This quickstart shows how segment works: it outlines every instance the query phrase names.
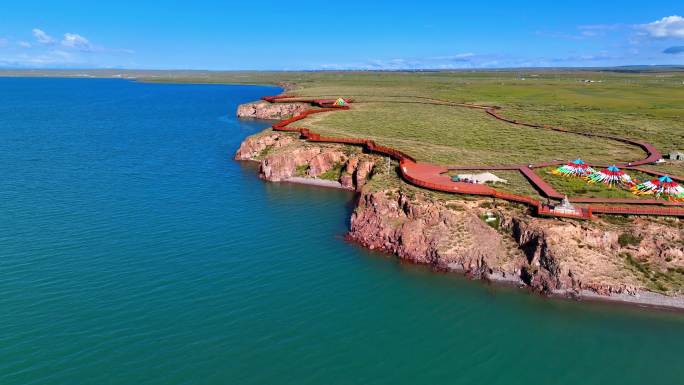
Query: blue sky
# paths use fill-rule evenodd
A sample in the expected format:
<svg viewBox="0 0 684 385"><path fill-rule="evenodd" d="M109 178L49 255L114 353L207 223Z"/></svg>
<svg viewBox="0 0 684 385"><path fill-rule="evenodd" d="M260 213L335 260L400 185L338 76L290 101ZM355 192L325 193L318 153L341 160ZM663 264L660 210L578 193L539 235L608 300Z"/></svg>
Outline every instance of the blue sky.
<svg viewBox="0 0 684 385"><path fill-rule="evenodd" d="M305 1L164 1L49 1L9 1L0 8L0 67L59 68L97 68L255 70L483 68L534 66L600 66L646 64L684 64L684 4L680 1L542 1L479 1L460 4L454 1Z"/></svg>

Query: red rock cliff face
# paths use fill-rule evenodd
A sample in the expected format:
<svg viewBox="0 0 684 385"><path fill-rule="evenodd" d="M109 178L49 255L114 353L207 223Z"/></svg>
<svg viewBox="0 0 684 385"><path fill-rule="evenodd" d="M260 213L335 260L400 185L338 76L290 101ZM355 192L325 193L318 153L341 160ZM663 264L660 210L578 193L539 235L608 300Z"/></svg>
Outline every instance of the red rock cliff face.
<svg viewBox="0 0 684 385"><path fill-rule="evenodd" d="M676 223L670 224L657 220L635 218L624 224L617 226L600 221L584 222L504 216L501 227L510 233L527 256L528 266L523 269L523 279L532 286L543 291L588 290L604 295L618 293L634 294L638 291L658 289L662 283L668 283L670 294L675 294L681 290L677 283L664 276L672 270L680 269L684 264L684 246L681 242L683 231ZM632 242L621 244L620 237L631 235ZM649 271L641 271L647 265Z"/></svg>
<svg viewBox="0 0 684 385"><path fill-rule="evenodd" d="M637 218L628 224L614 226L606 223L534 218L512 205L504 204L497 208L486 208L491 201L455 202L432 199L397 191L361 193L358 206L352 217L349 237L367 247L393 253L404 259L437 267L464 271L472 276L514 280L545 293L578 293L587 290L606 295L616 293L634 294L642 290L654 290L653 277L684 266L681 228ZM499 221L498 231L488 225L481 219L486 212L492 213ZM625 233L634 234L639 243L622 246L618 239ZM646 275L629 260L646 264L655 271ZM677 286L673 283L669 294L677 294Z"/></svg>
<svg viewBox="0 0 684 385"><path fill-rule="evenodd" d="M404 259L419 263L429 264L439 268L458 270L477 276L494 274L515 279L519 274L518 262L522 260L522 254L510 249L510 241L479 218L479 210L474 203L456 202L444 203L413 198L401 191L380 191L361 194L358 206L351 218L350 238L371 249L376 249L395 254Z"/></svg>
<svg viewBox="0 0 684 385"><path fill-rule="evenodd" d="M267 180L276 182L286 180L291 177L302 176L317 177L330 170L337 165L347 161L347 157L342 151L316 146L308 146L294 149L288 152L270 155L261 161L260 169L260 173L263 178ZM302 175L296 175L301 170Z"/></svg>
<svg viewBox="0 0 684 385"><path fill-rule="evenodd" d="M276 133L271 133L269 134L265 134L250 136L242 142L234 157L237 160L256 160L268 149L276 150L282 148L295 142L295 138L291 136L283 135Z"/></svg>
<svg viewBox="0 0 684 385"><path fill-rule="evenodd" d="M237 112L237 116L243 118L267 119L270 120L283 119L300 113L310 108L306 103L270 103L263 101L244 104L239 106Z"/></svg>
<svg viewBox="0 0 684 385"><path fill-rule="evenodd" d="M367 182L378 159L376 156L364 154L357 148L338 145L314 144L306 143L297 139L293 134L266 132L245 139L235 155L235 160L250 160L260 162L259 174L261 178L274 182L287 181L295 177L317 178L325 176L339 182L339 186L348 189L359 189ZM327 172L339 170L339 175L325 175Z"/></svg>

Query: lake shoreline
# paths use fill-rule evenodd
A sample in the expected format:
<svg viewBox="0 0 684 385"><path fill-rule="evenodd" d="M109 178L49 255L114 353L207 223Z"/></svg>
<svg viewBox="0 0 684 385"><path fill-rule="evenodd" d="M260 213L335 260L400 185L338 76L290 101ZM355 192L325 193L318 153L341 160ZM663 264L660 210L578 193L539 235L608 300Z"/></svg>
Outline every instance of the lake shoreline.
<svg viewBox="0 0 684 385"><path fill-rule="evenodd" d="M474 270L472 266L458 266L454 264L447 266L434 265L435 268L453 272L501 285L525 288L531 291L541 293L547 297L590 302L604 302L656 309L684 311L684 296L678 296L672 297L636 288L625 288L617 289L608 285L595 288L609 294L600 294L596 291L586 289L581 286L569 288L543 288L538 285L530 285L523 282L521 275L492 268L489 272ZM359 199L362 194L359 188L355 188L351 185L346 186L337 181L308 176L292 176L291 164L306 164L310 161L302 158L302 152L298 150L285 150L278 155L276 161L271 158L261 162L257 155L265 149L275 145L275 148L291 145L294 139L290 137L279 137L275 134L267 135L245 138L235 158L239 160L255 161L261 164L259 172L261 179L272 182L289 183L328 188L342 189L348 191L356 191L357 211ZM406 261L424 265L428 262L409 258L396 252L397 246L382 245L378 247L354 236L350 228L346 238L370 250L382 251ZM320 154L334 152L334 146L321 150ZM365 229L375 233L382 230L376 227L374 230ZM268 104L262 104L267 108L273 108ZM370 216L378 215L371 211Z"/></svg>
<svg viewBox="0 0 684 385"><path fill-rule="evenodd" d="M684 296L676 296L672 297L657 293L640 290L633 294L615 293L608 295L599 294L590 290L583 289L578 292L567 290L554 290L549 293L540 293L540 295L548 298L580 302L599 303L604 303L612 305L620 305L634 308L637 307L648 309L666 311L680 312L684 313ZM517 277L507 277L497 273L486 275L485 280L497 286L510 287L515 287L528 290L534 292L531 288L527 286ZM453 269L448 271L461 274L465 274L463 270Z"/></svg>
<svg viewBox="0 0 684 385"><path fill-rule="evenodd" d="M580 302L602 303L647 309L665 311L684 312L684 296L676 296L672 297L657 293L640 290L634 294L614 293L607 295L602 295L590 290L583 289L578 292L567 290L553 290L549 293L538 293L547 298ZM355 193L357 199L360 193L343 186L338 182L322 179L302 177L292 177L279 181L263 180L268 183L288 183L314 187L338 189ZM470 277L474 280L481 280L496 286L507 287L514 287L534 293L534 289L528 286L518 277L507 275L505 276L498 272L494 272L481 277ZM440 270L465 276L471 275L463 269L452 267ZM413 263L417 265L426 265L424 264L402 259L403 262ZM360 244L352 238L345 237L352 243ZM401 258L392 253L385 252L394 258ZM369 250L378 251L368 247L360 245ZM255 160L248 160L248 162L260 163Z"/></svg>
<svg viewBox="0 0 684 385"><path fill-rule="evenodd" d="M344 187L341 183L332 180L312 178L300 177L291 177L283 181L285 183L289 183L320 187L329 188L339 189L347 191L355 191L349 188Z"/></svg>

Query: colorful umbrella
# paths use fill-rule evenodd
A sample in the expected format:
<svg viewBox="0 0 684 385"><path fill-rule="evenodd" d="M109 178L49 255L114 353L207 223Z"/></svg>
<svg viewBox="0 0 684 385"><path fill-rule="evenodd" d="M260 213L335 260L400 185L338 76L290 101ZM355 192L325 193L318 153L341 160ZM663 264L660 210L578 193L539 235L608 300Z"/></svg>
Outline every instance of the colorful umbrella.
<svg viewBox="0 0 684 385"><path fill-rule="evenodd" d="M588 166L582 159L577 159L560 167L550 172L553 173L551 174L564 176L583 177L593 174L595 170Z"/></svg>
<svg viewBox="0 0 684 385"><path fill-rule="evenodd" d="M638 185L634 186L632 190L636 195L648 195L652 194L658 197L664 196L663 197L670 200L684 200L684 188L674 181L668 176L662 176L662 177L650 180Z"/></svg>
<svg viewBox="0 0 684 385"><path fill-rule="evenodd" d="M635 184L629 175L624 172L614 165L612 165L604 170L596 171L588 176L587 175L587 180L591 183L601 183L606 184L612 187L617 184L625 186L633 187Z"/></svg>

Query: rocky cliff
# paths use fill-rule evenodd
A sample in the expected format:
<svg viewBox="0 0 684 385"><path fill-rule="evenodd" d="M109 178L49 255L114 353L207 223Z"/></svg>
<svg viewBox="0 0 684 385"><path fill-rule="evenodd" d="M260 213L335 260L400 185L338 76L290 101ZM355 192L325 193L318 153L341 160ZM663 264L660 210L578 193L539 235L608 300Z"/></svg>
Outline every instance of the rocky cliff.
<svg viewBox="0 0 684 385"><path fill-rule="evenodd" d="M477 277L495 274L515 280L520 276L519 263L523 260L522 253L512 247L512 242L480 218L481 211L476 202L430 200L415 194L399 190L384 190L386 191L364 192L360 195L358 205L352 216L349 237L368 248L387 252L417 263L429 264L437 268L458 270Z"/></svg>
<svg viewBox="0 0 684 385"><path fill-rule="evenodd" d="M263 101L244 104L239 106L237 112L237 116L243 118L265 119L270 120L281 119L298 114L310 108L306 103L270 103Z"/></svg>
<svg viewBox="0 0 684 385"><path fill-rule="evenodd" d="M275 182L284 181L306 182L306 178L313 180L323 180L338 183L339 187L353 190L361 189L371 175L376 164L380 158L376 156L362 153L359 148L346 146L306 143L296 138L296 134L280 133L268 131L248 138L242 143L235 156L236 160L248 160L260 162L259 175L263 179Z"/></svg>
<svg viewBox="0 0 684 385"><path fill-rule="evenodd" d="M682 224L676 220L622 219L619 224L598 220L587 222L529 217L525 208L504 202L493 208L492 200L475 200L471 201L435 199L420 192L411 194L398 190L362 193L351 221L350 238L370 248L386 251L415 262L429 264L437 268L463 271L471 276L519 282L541 292L577 295L586 290L604 295L619 293L635 294L641 291L653 291L671 294L681 293L684 274L684 249Z"/></svg>
<svg viewBox="0 0 684 385"><path fill-rule="evenodd" d="M460 271L472 277L511 282L545 293L577 297L584 296L609 296L624 301L684 307L684 222L674 219L606 217L590 221L579 221L530 217L525 207L510 203L456 196L438 195L401 183L393 175L394 183L377 183L365 187L384 158L362 152L358 147L330 144L310 143L300 140L295 134L266 131L245 139L234 158L260 162L259 177L271 181L325 181L335 186L359 191L358 204L352 215L348 238L371 249L384 251L413 262L430 265L438 269ZM242 106L237 115L278 119L298 113L306 105L256 103Z"/></svg>

